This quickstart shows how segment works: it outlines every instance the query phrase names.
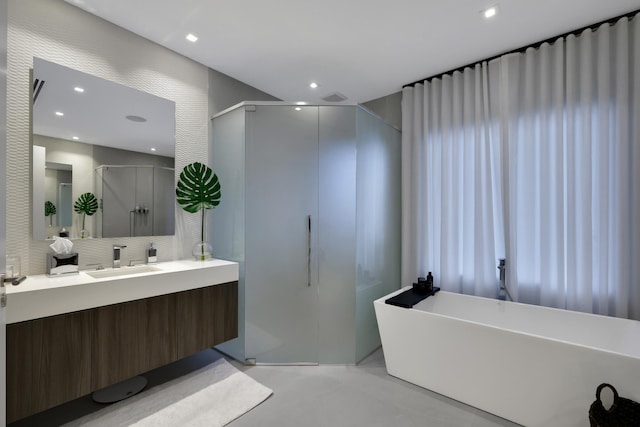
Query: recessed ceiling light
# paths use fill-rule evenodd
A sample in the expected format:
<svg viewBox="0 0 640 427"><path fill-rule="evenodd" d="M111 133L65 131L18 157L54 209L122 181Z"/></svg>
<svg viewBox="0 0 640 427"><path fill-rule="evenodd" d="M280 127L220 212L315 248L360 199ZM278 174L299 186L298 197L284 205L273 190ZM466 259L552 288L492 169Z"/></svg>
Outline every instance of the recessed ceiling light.
<svg viewBox="0 0 640 427"><path fill-rule="evenodd" d="M298 105L306 105L307 103L308 102L300 101L295 103Z"/></svg>
<svg viewBox="0 0 640 427"><path fill-rule="evenodd" d="M497 6L493 6L481 11L481 12L486 19L492 18L493 17L497 14L498 10Z"/></svg>
<svg viewBox="0 0 640 427"><path fill-rule="evenodd" d="M157 150L155 149L157 148L153 147L149 149L151 150L150 151L154 152Z"/></svg>
<svg viewBox="0 0 640 427"><path fill-rule="evenodd" d="M55 115L60 116L64 116L64 113L59 111L57 111L56 110Z"/></svg>
<svg viewBox="0 0 640 427"><path fill-rule="evenodd" d="M310 88L314 89L318 87L318 84L315 82L311 82L309 86Z"/></svg>
<svg viewBox="0 0 640 427"><path fill-rule="evenodd" d="M198 37L190 33L185 38L191 42L196 42L198 39Z"/></svg>
<svg viewBox="0 0 640 427"><path fill-rule="evenodd" d="M74 87L74 89L76 92L83 93L84 91L85 90L81 87Z"/></svg>
<svg viewBox="0 0 640 427"><path fill-rule="evenodd" d="M131 121L140 123L148 121L147 120L147 119L143 117L134 115L129 115L125 118Z"/></svg>
<svg viewBox="0 0 640 427"><path fill-rule="evenodd" d="M79 140L79 137L77 136L73 136L72 139L75 140Z"/></svg>
<svg viewBox="0 0 640 427"><path fill-rule="evenodd" d="M296 112L297 111L301 111L303 109L300 107L295 107Z"/></svg>

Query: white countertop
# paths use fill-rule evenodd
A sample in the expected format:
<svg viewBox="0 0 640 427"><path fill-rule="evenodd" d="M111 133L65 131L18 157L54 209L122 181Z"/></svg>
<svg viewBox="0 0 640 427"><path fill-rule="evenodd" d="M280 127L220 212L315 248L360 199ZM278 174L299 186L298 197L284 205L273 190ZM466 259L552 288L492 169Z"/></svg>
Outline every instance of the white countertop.
<svg viewBox="0 0 640 427"><path fill-rule="evenodd" d="M30 276L18 286L7 285L7 323L13 323L119 303L214 285L237 281L239 276L238 263L215 259L203 261L186 260L163 262L152 264L158 271L102 278L93 278L85 271L74 274L52 277L45 275ZM119 271L125 270L130 267L122 266Z"/></svg>

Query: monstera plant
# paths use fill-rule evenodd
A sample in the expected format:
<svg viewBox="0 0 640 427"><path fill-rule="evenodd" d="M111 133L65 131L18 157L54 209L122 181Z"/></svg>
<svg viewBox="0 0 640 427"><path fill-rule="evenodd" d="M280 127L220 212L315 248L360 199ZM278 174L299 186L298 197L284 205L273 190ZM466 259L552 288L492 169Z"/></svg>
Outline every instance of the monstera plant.
<svg viewBox="0 0 640 427"><path fill-rule="evenodd" d="M87 233L85 229L85 220L87 215L91 216L97 212L98 206L98 201L94 194L90 192L80 194L80 197L75 201L74 206L74 210L75 212L83 215L82 219L82 223L81 238L87 237Z"/></svg>
<svg viewBox="0 0 640 427"><path fill-rule="evenodd" d="M45 217L50 217L50 226L52 226L52 222L53 216L58 212L54 203L50 201L46 201L45 204Z"/></svg>
<svg viewBox="0 0 640 427"><path fill-rule="evenodd" d="M176 191L177 202L186 212L193 213L201 212L201 241L194 246L193 253L194 257L198 260L204 260L211 257L211 247L205 240L205 211L214 208L220 204L221 196L221 187L217 175L207 166L199 162L195 162L185 166L181 173L177 184Z"/></svg>

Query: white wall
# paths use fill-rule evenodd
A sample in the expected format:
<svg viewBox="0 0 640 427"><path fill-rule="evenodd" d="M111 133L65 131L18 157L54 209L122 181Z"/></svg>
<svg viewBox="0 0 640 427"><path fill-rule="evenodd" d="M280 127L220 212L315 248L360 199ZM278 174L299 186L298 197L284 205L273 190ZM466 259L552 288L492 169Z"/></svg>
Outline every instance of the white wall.
<svg viewBox="0 0 640 427"><path fill-rule="evenodd" d="M208 68L59 0L22 0L8 3L8 83L7 104L8 108L7 153L7 252L21 256L23 269L29 274L40 274L45 272L45 254L49 251L48 242L31 240L31 233L30 104L31 70L34 56L88 73L174 101L176 105L176 171L180 171L186 164L208 157ZM128 245L123 252L124 263L133 258L143 258L145 246L152 240L157 246L160 261L189 257L194 242L198 239L199 217L176 208L176 236L145 238L94 239L74 242L80 257L81 266L95 262L107 264L111 261L111 246L116 243Z"/></svg>
<svg viewBox="0 0 640 427"><path fill-rule="evenodd" d="M243 101L276 101L280 99L245 84L238 80L216 70L209 69L209 111L210 117L226 109Z"/></svg>
<svg viewBox="0 0 640 427"><path fill-rule="evenodd" d="M402 119L401 106L402 92L397 92L392 94L363 103L362 105L380 117L387 123L398 129L402 130Z"/></svg>

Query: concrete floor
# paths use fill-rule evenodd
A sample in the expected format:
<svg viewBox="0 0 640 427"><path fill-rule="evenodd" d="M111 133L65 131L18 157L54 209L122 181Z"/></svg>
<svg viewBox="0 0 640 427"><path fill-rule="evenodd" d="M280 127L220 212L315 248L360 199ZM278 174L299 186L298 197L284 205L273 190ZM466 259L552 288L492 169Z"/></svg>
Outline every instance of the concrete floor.
<svg viewBox="0 0 640 427"><path fill-rule="evenodd" d="M234 366L259 382L273 390L274 394L259 406L231 423L229 427L276 426L335 427L406 427L414 426L427 427L463 427L518 426L513 423L398 379L387 374L382 350L378 350L355 366L324 365L320 366L243 366L234 362Z"/></svg>
<svg viewBox="0 0 640 427"><path fill-rule="evenodd" d="M378 350L356 366L329 365L317 366L245 366L236 361L230 362L237 368L264 385L272 389L274 394L260 405L231 423L230 427L278 426L335 427L361 426L374 427L408 427L412 426L431 427L465 427L517 426L518 425L390 376L386 372L382 350ZM58 426L105 407L93 402L89 395L81 398L8 425L12 427L35 427ZM145 374L149 388L190 372L216 360L223 356L211 349Z"/></svg>

